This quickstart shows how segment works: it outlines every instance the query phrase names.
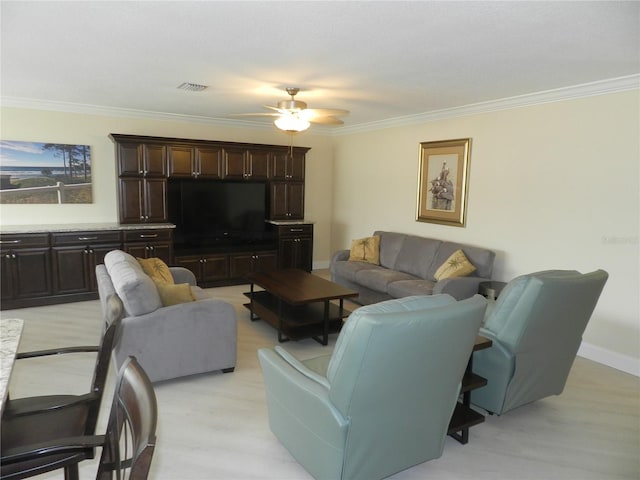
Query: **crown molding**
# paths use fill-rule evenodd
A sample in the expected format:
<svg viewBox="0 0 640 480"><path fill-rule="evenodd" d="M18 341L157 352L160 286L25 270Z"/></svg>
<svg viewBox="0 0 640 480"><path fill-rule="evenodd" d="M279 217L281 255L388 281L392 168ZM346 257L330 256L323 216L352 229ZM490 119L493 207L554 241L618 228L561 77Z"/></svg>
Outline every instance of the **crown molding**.
<svg viewBox="0 0 640 480"><path fill-rule="evenodd" d="M393 118L350 126L344 126L336 128L319 126L313 126L313 134L332 136L340 136L389 128L407 126L435 121L541 104L628 91L640 88L640 74L632 75L534 93L417 114ZM175 121L190 123L199 123L218 126L264 130L275 128L271 123L223 118L188 115L82 104L16 97L0 97L0 106L82 114Z"/></svg>
<svg viewBox="0 0 640 480"><path fill-rule="evenodd" d="M389 119L357 125L344 127L334 132L336 136L418 124L440 120L473 115L561 101L628 91L640 88L640 73L628 76L621 77L528 94L456 107Z"/></svg>

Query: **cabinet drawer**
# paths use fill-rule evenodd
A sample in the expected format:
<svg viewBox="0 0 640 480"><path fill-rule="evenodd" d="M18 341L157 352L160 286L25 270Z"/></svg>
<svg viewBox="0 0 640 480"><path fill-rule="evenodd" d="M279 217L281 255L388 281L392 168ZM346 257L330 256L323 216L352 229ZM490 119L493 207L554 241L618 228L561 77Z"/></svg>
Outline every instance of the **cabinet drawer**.
<svg viewBox="0 0 640 480"><path fill-rule="evenodd" d="M141 241L145 242L166 241L170 241L172 237L172 231L169 229L154 230L150 229L148 230L128 230L124 231L124 242L132 242Z"/></svg>
<svg viewBox="0 0 640 480"><path fill-rule="evenodd" d="M120 232L118 231L85 231L81 232L55 233L52 234L52 243L54 246L69 245L79 245L105 243L119 243L121 239Z"/></svg>
<svg viewBox="0 0 640 480"><path fill-rule="evenodd" d="M304 236L313 236L313 225L309 224L293 224L291 225L282 225L278 226L278 233L279 237L288 237L293 236L297 237Z"/></svg>
<svg viewBox="0 0 640 480"><path fill-rule="evenodd" d="M5 249L12 248L10 249L35 247L49 247L49 233L39 233L37 234L0 234L0 248Z"/></svg>

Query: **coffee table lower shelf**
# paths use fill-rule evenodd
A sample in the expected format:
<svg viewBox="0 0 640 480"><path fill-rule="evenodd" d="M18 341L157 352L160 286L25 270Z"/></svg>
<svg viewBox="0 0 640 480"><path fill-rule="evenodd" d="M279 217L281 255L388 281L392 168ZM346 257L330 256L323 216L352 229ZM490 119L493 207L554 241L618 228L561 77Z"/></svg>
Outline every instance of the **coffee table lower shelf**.
<svg viewBox="0 0 640 480"><path fill-rule="evenodd" d="M347 317L351 312L328 301L328 318L325 331L324 317L325 313L325 302L316 302L300 305L291 305L279 299L267 291L254 291L253 293L245 291L244 295L252 301L243 305L252 312L251 321L260 319L274 327L278 332L278 341L283 342L290 340L298 340L306 338L313 338L317 341L324 344L325 334L337 333L341 330L343 323L343 318Z"/></svg>

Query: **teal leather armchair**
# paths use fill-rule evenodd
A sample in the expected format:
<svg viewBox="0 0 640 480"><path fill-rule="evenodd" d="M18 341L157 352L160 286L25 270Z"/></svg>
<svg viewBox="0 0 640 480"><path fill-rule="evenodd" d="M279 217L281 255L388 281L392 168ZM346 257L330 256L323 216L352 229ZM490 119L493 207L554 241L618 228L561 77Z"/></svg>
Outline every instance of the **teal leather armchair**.
<svg viewBox="0 0 640 480"><path fill-rule="evenodd" d="M492 413L501 414L523 405L551 395L558 395L562 393L585 329L608 278L607 272L600 270L585 274L566 270L554 270L523 275L512 280L502 291L493 308L489 307L485 324L480 330L480 334L494 341L491 348L475 352L473 356L473 371L488 380L487 385L471 392L471 403Z"/></svg>
<svg viewBox="0 0 640 480"><path fill-rule="evenodd" d="M407 297L362 307L350 315L338 338L332 354L300 361L278 346L273 349L260 349L258 353L264 376L270 428L292 455L315 479L381 479L412 466L442 455L448 427L459 393L461 380L486 308L486 299L476 296L459 302L449 295Z"/></svg>

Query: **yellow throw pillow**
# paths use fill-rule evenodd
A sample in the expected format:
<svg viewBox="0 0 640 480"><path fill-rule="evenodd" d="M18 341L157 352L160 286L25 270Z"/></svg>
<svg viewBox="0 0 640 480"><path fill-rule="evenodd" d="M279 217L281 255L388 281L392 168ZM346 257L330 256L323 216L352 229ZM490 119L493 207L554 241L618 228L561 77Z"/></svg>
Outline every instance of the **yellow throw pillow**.
<svg viewBox="0 0 640 480"><path fill-rule="evenodd" d="M448 278L467 276L476 270L475 266L469 262L463 251L459 249L450 256L438 269L435 274L435 278L437 281Z"/></svg>
<svg viewBox="0 0 640 480"><path fill-rule="evenodd" d="M163 306L167 306L194 301L195 299L188 283L179 284L157 283L156 284Z"/></svg>
<svg viewBox="0 0 640 480"><path fill-rule="evenodd" d="M140 264L144 272L157 284L163 283L168 284L175 284L174 280L168 267L165 262L156 257L147 259L137 258L138 263Z"/></svg>
<svg viewBox="0 0 640 480"><path fill-rule="evenodd" d="M351 261L359 261L366 262L378 265L380 264L379 256L380 238L378 235L364 238L352 240L349 259Z"/></svg>

